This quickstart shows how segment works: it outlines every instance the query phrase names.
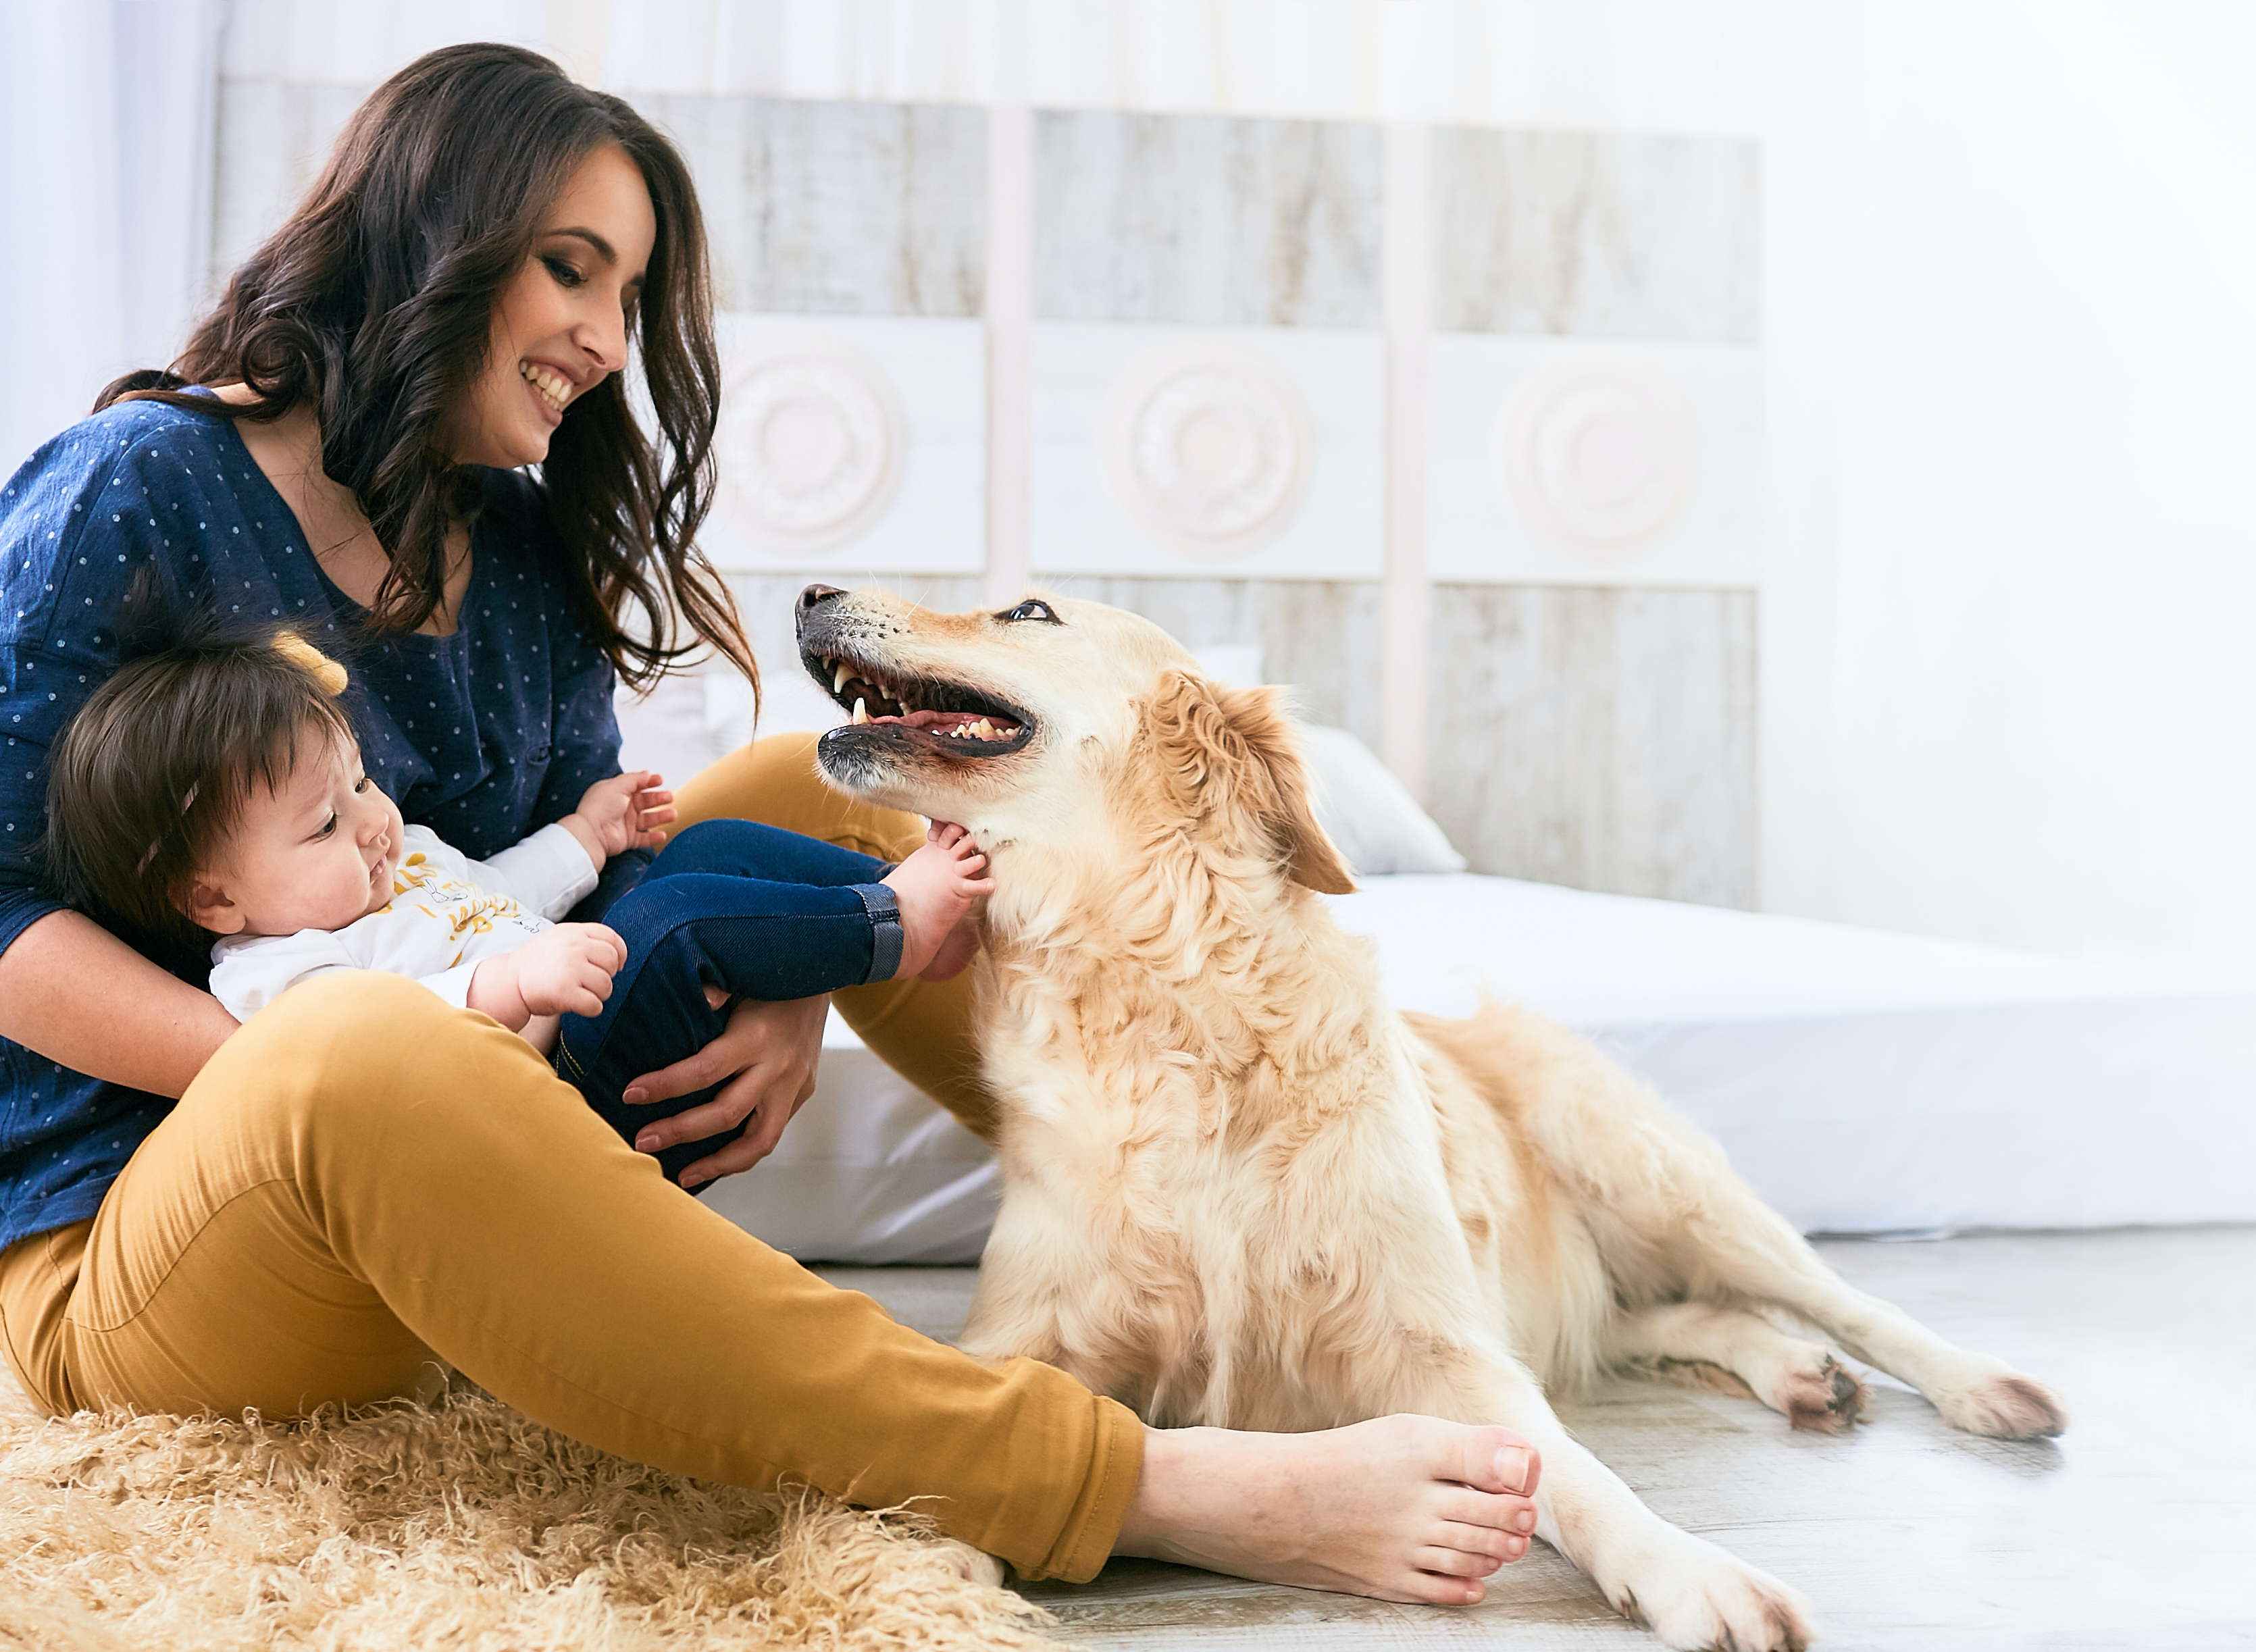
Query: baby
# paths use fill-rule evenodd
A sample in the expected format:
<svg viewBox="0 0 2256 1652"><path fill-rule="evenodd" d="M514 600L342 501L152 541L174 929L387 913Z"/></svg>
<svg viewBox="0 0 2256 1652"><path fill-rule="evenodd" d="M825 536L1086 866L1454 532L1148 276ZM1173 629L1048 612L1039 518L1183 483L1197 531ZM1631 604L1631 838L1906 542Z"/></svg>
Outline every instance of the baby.
<svg viewBox="0 0 2256 1652"><path fill-rule="evenodd" d="M42 863L63 899L154 942L212 935L210 991L241 1020L312 974L367 968L402 974L526 1037L628 1141L657 1116L695 1106L715 1091L630 1108L620 1094L629 1082L693 1054L721 1032L735 999L790 999L908 974L942 979L961 971L976 950L968 909L994 886L962 828L935 822L925 844L897 866L752 822L707 821L666 842L672 796L654 773L624 774L591 786L572 814L481 863L403 817L367 777L344 704L345 669L292 633L229 639L204 622L122 666L79 710L53 752ZM664 850L599 922L557 922L591 891L610 856L663 844ZM660 1153L669 1179L729 1139L733 1132Z"/></svg>

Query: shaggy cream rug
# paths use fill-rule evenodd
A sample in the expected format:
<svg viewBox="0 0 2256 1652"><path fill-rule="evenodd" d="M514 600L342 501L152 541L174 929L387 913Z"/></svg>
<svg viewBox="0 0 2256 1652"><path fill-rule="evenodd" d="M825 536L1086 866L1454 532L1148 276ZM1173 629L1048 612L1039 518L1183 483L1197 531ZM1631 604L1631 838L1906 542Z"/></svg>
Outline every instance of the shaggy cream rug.
<svg viewBox="0 0 2256 1652"><path fill-rule="evenodd" d="M46 1423L14 1406L0 1407L0 1648L54 1652L245 1652L289 1647L337 1652L682 1652L776 1646L880 1649L1052 1648L1046 1614L1010 1592L967 1579L957 1548L938 1544L913 1515L860 1513L812 1493L767 1498L645 1468L577 1444L473 1392L427 1408L404 1404L294 1423L87 1415Z"/></svg>

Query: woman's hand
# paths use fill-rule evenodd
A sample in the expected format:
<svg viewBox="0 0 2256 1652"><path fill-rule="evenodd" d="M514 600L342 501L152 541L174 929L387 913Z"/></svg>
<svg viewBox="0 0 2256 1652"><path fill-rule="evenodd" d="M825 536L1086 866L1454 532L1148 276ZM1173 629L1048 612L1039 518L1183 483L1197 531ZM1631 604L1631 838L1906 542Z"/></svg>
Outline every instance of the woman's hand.
<svg viewBox="0 0 2256 1652"><path fill-rule="evenodd" d="M680 1141L702 1140L744 1122L744 1133L721 1150L685 1168L680 1182L686 1189L748 1169L772 1151L787 1123L814 1090L828 996L794 1000L740 1003L723 1033L697 1054L628 1084L623 1099L639 1105L688 1094L730 1078L714 1098L672 1117L653 1121L637 1133L637 1150L653 1154Z"/></svg>

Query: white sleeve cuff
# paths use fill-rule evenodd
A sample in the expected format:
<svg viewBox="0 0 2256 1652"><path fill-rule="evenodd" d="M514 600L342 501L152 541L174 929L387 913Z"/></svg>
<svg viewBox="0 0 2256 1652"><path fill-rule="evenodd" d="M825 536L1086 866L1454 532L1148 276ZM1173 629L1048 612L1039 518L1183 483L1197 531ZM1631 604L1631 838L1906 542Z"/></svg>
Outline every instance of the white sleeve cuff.
<svg viewBox="0 0 2256 1652"><path fill-rule="evenodd" d="M560 823L551 823L480 865L479 882L507 893L553 921L559 920L596 887L599 877L593 860L576 837Z"/></svg>
<svg viewBox="0 0 2256 1652"><path fill-rule="evenodd" d="M419 978L421 983L451 1006L461 1008L468 1008L467 997L478 964L473 962L456 966L437 974Z"/></svg>

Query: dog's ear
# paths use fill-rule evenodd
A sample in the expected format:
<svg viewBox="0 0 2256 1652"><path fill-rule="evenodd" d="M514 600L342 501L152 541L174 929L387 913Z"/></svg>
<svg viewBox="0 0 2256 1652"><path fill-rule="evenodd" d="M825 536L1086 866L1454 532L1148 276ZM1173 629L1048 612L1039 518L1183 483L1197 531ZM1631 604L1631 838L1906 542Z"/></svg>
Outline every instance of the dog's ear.
<svg viewBox="0 0 2256 1652"><path fill-rule="evenodd" d="M1328 894L1353 892L1350 872L1310 808L1308 780L1298 739L1278 689L1265 687L1225 688L1186 671L1170 669L1161 676L1147 712L1148 724L1174 804L1185 816L1251 824L1280 858L1288 877L1308 887Z"/></svg>

